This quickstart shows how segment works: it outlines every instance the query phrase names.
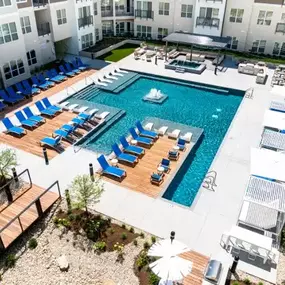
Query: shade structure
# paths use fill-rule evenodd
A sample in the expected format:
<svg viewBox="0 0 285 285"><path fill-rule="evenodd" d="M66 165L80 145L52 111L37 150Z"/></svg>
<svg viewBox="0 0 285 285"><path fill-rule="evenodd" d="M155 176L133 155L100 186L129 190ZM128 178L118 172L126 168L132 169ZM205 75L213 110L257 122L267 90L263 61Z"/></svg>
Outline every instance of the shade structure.
<svg viewBox="0 0 285 285"><path fill-rule="evenodd" d="M263 126L265 127L277 129L281 130L285 130L285 113L275 111L267 110L266 109L263 122Z"/></svg>
<svg viewBox="0 0 285 285"><path fill-rule="evenodd" d="M285 87L283 86L274 85L271 91L272 94L281 96L285 97Z"/></svg>
<svg viewBox="0 0 285 285"><path fill-rule="evenodd" d="M267 178L273 179L281 181L285 181L285 154L265 149L261 149L253 148L251 150L251 167L250 169L251 175L261 176Z"/></svg>
<svg viewBox="0 0 285 285"><path fill-rule="evenodd" d="M149 266L154 273L163 280L168 281L176 281L181 280L185 277L191 273L192 267L192 262L184 259L177 256L170 256L168 257L163 257L152 263Z"/></svg>

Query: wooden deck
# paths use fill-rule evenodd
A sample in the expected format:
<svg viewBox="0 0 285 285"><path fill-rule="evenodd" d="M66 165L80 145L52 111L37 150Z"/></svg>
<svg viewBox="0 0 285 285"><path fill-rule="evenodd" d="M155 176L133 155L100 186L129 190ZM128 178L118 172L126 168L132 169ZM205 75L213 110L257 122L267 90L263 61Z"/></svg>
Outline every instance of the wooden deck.
<svg viewBox="0 0 285 285"><path fill-rule="evenodd" d="M180 257L190 261L193 263L192 266L192 273L185 277L183 281L183 285L199 285L203 283L204 272L206 268L207 264L209 260L209 257L205 256L194 251L190 251L179 255Z"/></svg>
<svg viewBox="0 0 285 285"><path fill-rule="evenodd" d="M0 230L22 211L32 202L44 192L45 190L33 184L32 187L19 197L13 202L2 210L0 210ZM1 231L0 235L5 249L18 237L22 234L20 223L17 219L2 232ZM24 231L38 218L38 213L35 204L34 204L29 208L20 216L20 220ZM60 194L49 191L40 198L40 202L42 207L43 213L49 208L56 202Z"/></svg>
<svg viewBox="0 0 285 285"><path fill-rule="evenodd" d="M70 121L72 118L78 116L71 112L64 111L53 118L46 118L46 122L37 128L32 130L27 129L27 134L21 137L19 137L8 134L0 133L0 142L14 147L33 154L43 157L43 152L39 142L45 137L50 136L51 138L53 131L54 131L64 124ZM48 157L51 159L60 153L50 148L47 148ZM65 148L71 145L67 142L67 141L62 140L62 146ZM79 127L78 132L83 135L87 132Z"/></svg>
<svg viewBox="0 0 285 285"><path fill-rule="evenodd" d="M158 197L160 193L170 182L171 176L173 180L173 175L175 171L177 171L183 161L185 160L189 153L193 144L187 144L186 151L180 151L180 156L178 161L171 161L170 165L171 169L169 173L165 175L163 183L159 186L154 185L150 183L150 177L153 172L157 172L157 168L159 163L161 162L162 158L167 158L168 151L172 149L176 142L175 140L169 139L165 136L159 138L150 149L145 149L145 155L140 159L138 163L134 168L125 164L120 164L119 162L119 167L126 170L128 176L122 180L124 181L119 182L113 179L103 176L104 179L135 191L140 192L144 194L154 198Z"/></svg>

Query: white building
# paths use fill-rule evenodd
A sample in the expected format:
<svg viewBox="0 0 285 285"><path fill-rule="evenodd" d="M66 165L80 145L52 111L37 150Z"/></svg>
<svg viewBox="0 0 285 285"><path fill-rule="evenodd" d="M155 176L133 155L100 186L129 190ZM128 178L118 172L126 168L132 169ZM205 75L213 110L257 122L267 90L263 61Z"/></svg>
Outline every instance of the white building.
<svg viewBox="0 0 285 285"><path fill-rule="evenodd" d="M285 56L285 0L279 0L154 0L150 1L126 0L0 0L0 86L8 86L29 77L33 70L56 59L56 55L59 56L68 53L76 55L82 50L92 46L103 37L121 35L146 39L159 39L172 32L179 31L216 36L229 36L233 38L230 48L280 56Z"/></svg>

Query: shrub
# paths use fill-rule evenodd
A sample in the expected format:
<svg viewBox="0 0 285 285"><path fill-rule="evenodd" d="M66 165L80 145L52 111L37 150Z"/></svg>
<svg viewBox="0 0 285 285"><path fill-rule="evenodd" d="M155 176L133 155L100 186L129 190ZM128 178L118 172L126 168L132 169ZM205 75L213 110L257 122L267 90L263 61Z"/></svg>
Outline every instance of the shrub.
<svg viewBox="0 0 285 285"><path fill-rule="evenodd" d="M148 266L149 261L146 251L142 251L139 255L136 260L136 264L138 268L138 270L140 270L146 266L147 264Z"/></svg>
<svg viewBox="0 0 285 285"><path fill-rule="evenodd" d="M69 214L68 217L69 221L74 221L75 219L75 215L73 214Z"/></svg>
<svg viewBox="0 0 285 285"><path fill-rule="evenodd" d="M145 235L142 231L140 234L141 239L142 238L146 237L145 236Z"/></svg>
<svg viewBox="0 0 285 285"><path fill-rule="evenodd" d="M146 243L145 241L143 245L144 249L149 249L150 248L150 244L146 241Z"/></svg>
<svg viewBox="0 0 285 285"><path fill-rule="evenodd" d="M112 227L110 230L111 235L112 234L116 233L115 232L115 231Z"/></svg>
<svg viewBox="0 0 285 285"><path fill-rule="evenodd" d="M79 222L79 220L80 222L82 218L80 214L76 214L75 217L75 221Z"/></svg>
<svg viewBox="0 0 285 285"><path fill-rule="evenodd" d="M133 243L136 247L138 245L138 241L135 239L133 242Z"/></svg>
<svg viewBox="0 0 285 285"><path fill-rule="evenodd" d="M106 243L103 241L100 241L96 242L93 246L94 250L98 252L104 252L106 249Z"/></svg>
<svg viewBox="0 0 285 285"><path fill-rule="evenodd" d="M117 261L122 262L123 262L124 258L124 244L119 244L117 241L113 247L113 248L117 253L118 254L117 257Z"/></svg>
<svg viewBox="0 0 285 285"><path fill-rule="evenodd" d="M259 281L261 282L258 282L258 285L264 285L263 282Z"/></svg>
<svg viewBox="0 0 285 285"><path fill-rule="evenodd" d="M156 238L157 237L153 236L151 238L152 243L155 243L156 242Z"/></svg>
<svg viewBox="0 0 285 285"><path fill-rule="evenodd" d="M154 273L150 272L149 277L149 284L152 285L158 285L160 281L160 278L156 275Z"/></svg>
<svg viewBox="0 0 285 285"><path fill-rule="evenodd" d="M54 217L53 220L54 224L56 224L56 226L59 222L59 218L58 217Z"/></svg>
<svg viewBox="0 0 285 285"><path fill-rule="evenodd" d="M36 239L35 238L31 238L28 243L28 248L31 249L35 249L37 247L38 243Z"/></svg>
<svg viewBox="0 0 285 285"><path fill-rule="evenodd" d="M15 255L16 254L9 254L6 259L5 262L5 266L9 268L14 267L16 263L17 259Z"/></svg>
<svg viewBox="0 0 285 285"><path fill-rule="evenodd" d="M121 238L122 240L126 240L127 238L127 234L126 233L122 233Z"/></svg>
<svg viewBox="0 0 285 285"><path fill-rule="evenodd" d="M108 218L107 221L109 225L111 224L112 220L111 218Z"/></svg>
<svg viewBox="0 0 285 285"><path fill-rule="evenodd" d="M249 278L245 278L243 281L246 285L250 285L251 283L250 279Z"/></svg>
<svg viewBox="0 0 285 285"><path fill-rule="evenodd" d="M126 226L127 225L123 224L120 226L124 229L126 229Z"/></svg>
<svg viewBox="0 0 285 285"><path fill-rule="evenodd" d="M132 233L134 233L134 228L132 227L128 230Z"/></svg>
<svg viewBox="0 0 285 285"><path fill-rule="evenodd" d="M67 202L68 213L71 213L72 212L71 201L70 194L68 189L65 190L66 204Z"/></svg>
<svg viewBox="0 0 285 285"><path fill-rule="evenodd" d="M234 281L232 285L239 285L241 284L237 281Z"/></svg>

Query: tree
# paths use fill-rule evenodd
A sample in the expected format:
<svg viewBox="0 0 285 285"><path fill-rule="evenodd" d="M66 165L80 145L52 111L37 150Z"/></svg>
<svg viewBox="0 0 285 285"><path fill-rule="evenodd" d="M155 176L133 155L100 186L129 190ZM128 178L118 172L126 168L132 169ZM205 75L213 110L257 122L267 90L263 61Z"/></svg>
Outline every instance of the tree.
<svg viewBox="0 0 285 285"><path fill-rule="evenodd" d="M104 190L104 188L100 178L95 178L94 183L92 180L89 175L79 175L74 178L70 187L69 186L70 190L71 199L74 205L81 209L84 208L88 215L88 209L91 204L95 204L99 202L101 200L99 200Z"/></svg>
<svg viewBox="0 0 285 285"><path fill-rule="evenodd" d="M6 183L7 179L10 175L11 171L11 169L17 166L17 160L16 155L14 150L10 149L7 148L0 151L0 185L2 185Z"/></svg>

